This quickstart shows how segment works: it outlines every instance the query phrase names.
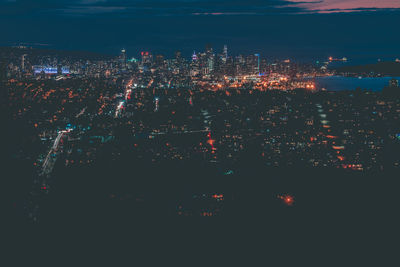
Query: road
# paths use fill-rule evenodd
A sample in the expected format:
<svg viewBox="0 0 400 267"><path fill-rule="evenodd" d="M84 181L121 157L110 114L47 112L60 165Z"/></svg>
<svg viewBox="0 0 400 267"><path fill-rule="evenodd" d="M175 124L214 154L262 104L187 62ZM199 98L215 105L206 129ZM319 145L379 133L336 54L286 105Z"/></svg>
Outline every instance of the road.
<svg viewBox="0 0 400 267"><path fill-rule="evenodd" d="M64 131L59 131L59 132L51 148L46 157L42 167L42 175L45 175L51 173L52 169L53 169L56 158L52 157L53 154L57 154L55 153L57 152L59 147L60 141L64 135L70 132L70 130L62 130Z"/></svg>
<svg viewBox="0 0 400 267"><path fill-rule="evenodd" d="M119 102L116 109L114 117L115 118L119 117L121 115L125 104L131 97L133 83L133 79L132 79L126 84L125 89L123 93L125 100Z"/></svg>

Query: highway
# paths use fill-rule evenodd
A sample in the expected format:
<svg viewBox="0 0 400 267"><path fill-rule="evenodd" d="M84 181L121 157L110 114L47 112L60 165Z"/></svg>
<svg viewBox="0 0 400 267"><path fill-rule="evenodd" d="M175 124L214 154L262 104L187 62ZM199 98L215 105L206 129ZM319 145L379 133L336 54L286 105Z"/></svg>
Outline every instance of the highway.
<svg viewBox="0 0 400 267"><path fill-rule="evenodd" d="M59 131L59 132L51 148L48 153L42 166L42 173L40 174L45 175L51 173L52 169L53 169L56 158L54 158L51 156L57 152L59 147L60 141L64 135L70 132L70 130L62 130L64 131Z"/></svg>
<svg viewBox="0 0 400 267"><path fill-rule="evenodd" d="M131 79L126 85L123 95L124 95L125 100L119 102L115 112L114 118L116 118L120 115L121 115L123 109L125 104L131 97L133 83L133 79Z"/></svg>

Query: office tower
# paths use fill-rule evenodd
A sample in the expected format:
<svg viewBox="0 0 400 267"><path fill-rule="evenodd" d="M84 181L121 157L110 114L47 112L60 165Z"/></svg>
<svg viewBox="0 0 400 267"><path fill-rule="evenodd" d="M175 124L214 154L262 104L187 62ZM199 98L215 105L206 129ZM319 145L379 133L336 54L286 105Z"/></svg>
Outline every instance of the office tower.
<svg viewBox="0 0 400 267"><path fill-rule="evenodd" d="M164 67L165 59L164 61L164 56L162 55L156 55L155 58L155 63L158 68Z"/></svg>
<svg viewBox="0 0 400 267"><path fill-rule="evenodd" d="M255 55L257 58L256 69L256 73L259 74L260 74L260 55L259 54L255 54Z"/></svg>
<svg viewBox="0 0 400 267"><path fill-rule="evenodd" d="M176 51L175 54L175 58L178 62L181 61L182 57L181 51Z"/></svg>
<svg viewBox="0 0 400 267"><path fill-rule="evenodd" d="M208 70L207 72L208 74L213 72L214 70L214 57L215 56L211 55L207 58L207 66Z"/></svg>
<svg viewBox="0 0 400 267"><path fill-rule="evenodd" d="M142 65L146 64L150 64L152 63L152 59L153 57L151 53L147 52L143 52L145 51L141 52L142 61Z"/></svg>
<svg viewBox="0 0 400 267"><path fill-rule="evenodd" d="M24 54L21 56L21 72L24 72L25 70L25 64L26 56L28 55Z"/></svg>
<svg viewBox="0 0 400 267"><path fill-rule="evenodd" d="M194 50L192 57L192 61L197 61L198 59L196 52Z"/></svg>
<svg viewBox="0 0 400 267"><path fill-rule="evenodd" d="M126 68L127 59L126 54L126 50L124 49L121 50L120 60L123 68Z"/></svg>
<svg viewBox="0 0 400 267"><path fill-rule="evenodd" d="M212 45L211 44L207 44L206 47L206 51L205 51L207 54L211 54L213 52Z"/></svg>
<svg viewBox="0 0 400 267"><path fill-rule="evenodd" d="M228 50L227 45L224 45L223 53L223 57L222 58L224 63L226 63L228 56Z"/></svg>

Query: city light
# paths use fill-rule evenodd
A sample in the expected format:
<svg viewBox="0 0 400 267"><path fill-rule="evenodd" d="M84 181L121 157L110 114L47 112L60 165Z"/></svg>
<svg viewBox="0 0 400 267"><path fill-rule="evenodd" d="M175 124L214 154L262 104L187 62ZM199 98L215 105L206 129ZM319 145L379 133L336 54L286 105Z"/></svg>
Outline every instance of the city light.
<svg viewBox="0 0 400 267"><path fill-rule="evenodd" d="M293 196L288 194L283 194L285 195L279 195L278 198L282 200L285 205L290 206L294 205L294 198Z"/></svg>

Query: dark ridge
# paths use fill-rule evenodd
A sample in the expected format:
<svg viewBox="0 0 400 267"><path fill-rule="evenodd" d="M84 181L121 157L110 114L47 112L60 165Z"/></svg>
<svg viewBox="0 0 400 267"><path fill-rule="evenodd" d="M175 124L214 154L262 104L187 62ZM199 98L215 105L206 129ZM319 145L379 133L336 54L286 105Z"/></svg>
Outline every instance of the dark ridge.
<svg viewBox="0 0 400 267"><path fill-rule="evenodd" d="M400 62L378 62L380 63L363 65L353 66L345 66L337 68L337 72L341 74L349 74L366 75L370 75L395 76L400 76Z"/></svg>
<svg viewBox="0 0 400 267"><path fill-rule="evenodd" d="M0 47L0 58L6 59L10 59L19 57L24 54L28 54L31 60L34 61L40 58L45 57L56 57L60 59L79 60L105 60L110 59L114 56L109 55L92 52L84 51L57 50L53 49L47 49L27 47Z"/></svg>

